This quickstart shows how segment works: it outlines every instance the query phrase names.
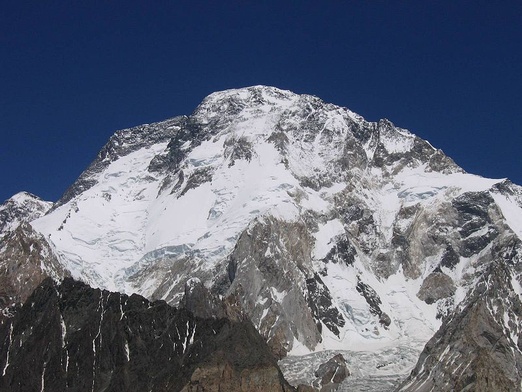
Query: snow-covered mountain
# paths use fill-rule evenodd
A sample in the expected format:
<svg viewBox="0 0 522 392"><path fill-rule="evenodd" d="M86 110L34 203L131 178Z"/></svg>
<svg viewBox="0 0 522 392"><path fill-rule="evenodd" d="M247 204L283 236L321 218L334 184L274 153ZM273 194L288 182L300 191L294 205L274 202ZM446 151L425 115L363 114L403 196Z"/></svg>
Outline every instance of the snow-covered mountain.
<svg viewBox="0 0 522 392"><path fill-rule="evenodd" d="M214 93L204 99L192 115L116 132L86 171L44 216L34 215L49 208L36 207L30 215L19 214L18 218L0 211L0 227L12 232L17 222L26 222L26 235L39 239L42 276L70 276L96 287L128 294L137 293L151 300L162 299L177 307L194 285L201 287L216 316L223 315L219 303L231 305L252 322L278 358L287 378L295 384L313 382L313 362L342 351L352 373L341 385L355 387L381 380L381 388L392 388L415 367L411 376L399 387L409 390L452 390L455 386L479 388L490 385L494 377L477 377L478 372L495 374L495 390L520 390L522 369L519 319L522 315L521 288L522 188L507 181L487 179L464 172L446 155L423 140L386 120L371 123L349 110L308 95L300 95L270 87L260 86ZM0 254L0 262L9 265L5 252Z"/></svg>

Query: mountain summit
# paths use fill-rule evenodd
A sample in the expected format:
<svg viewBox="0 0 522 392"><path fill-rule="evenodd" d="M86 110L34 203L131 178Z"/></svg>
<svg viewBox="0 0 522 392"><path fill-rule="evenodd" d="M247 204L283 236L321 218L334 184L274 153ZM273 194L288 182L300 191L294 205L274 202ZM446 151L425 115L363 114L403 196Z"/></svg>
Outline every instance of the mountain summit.
<svg viewBox="0 0 522 392"><path fill-rule="evenodd" d="M216 92L205 98L192 114L116 132L87 169L46 214L0 215L0 224L14 238L14 221L24 227L10 243L2 236L0 261L4 272L13 264L40 262L41 280L50 275L57 281L68 275L93 287L129 295L139 294L151 301L162 300L206 318L227 318L251 321L279 362L285 376L293 385L306 384L326 388L328 376L319 380L313 371L338 353L344 353L328 366L347 366L346 379L335 382L353 391L373 384L373 390L452 390L459 389L520 390L522 378L521 280L522 188L505 180L493 180L466 173L438 148L386 120L371 123L347 109L323 101L316 97L263 86ZM41 251L28 258L27 247L17 246L31 237ZM9 298L26 299L10 287ZM49 207L36 203L35 210L45 212Z"/></svg>

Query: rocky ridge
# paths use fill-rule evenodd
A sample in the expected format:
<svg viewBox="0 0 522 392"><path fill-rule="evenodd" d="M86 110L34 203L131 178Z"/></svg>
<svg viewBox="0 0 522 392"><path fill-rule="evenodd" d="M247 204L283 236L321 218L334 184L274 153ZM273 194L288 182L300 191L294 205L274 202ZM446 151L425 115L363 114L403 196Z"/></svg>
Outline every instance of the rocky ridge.
<svg viewBox="0 0 522 392"><path fill-rule="evenodd" d="M8 391L145 391L289 391L293 390L284 380L275 360L254 327L247 321L231 321L227 319L200 319L187 310L171 308L164 301L150 302L137 295L130 296L94 289L68 278L58 285L48 278L38 287L14 316L0 325L0 389Z"/></svg>

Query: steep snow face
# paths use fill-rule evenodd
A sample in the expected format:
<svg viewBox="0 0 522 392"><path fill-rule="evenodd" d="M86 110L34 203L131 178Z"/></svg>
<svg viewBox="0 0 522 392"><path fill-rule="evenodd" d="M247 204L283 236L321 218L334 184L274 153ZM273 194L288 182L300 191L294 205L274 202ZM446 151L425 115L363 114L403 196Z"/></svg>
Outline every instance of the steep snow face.
<svg viewBox="0 0 522 392"><path fill-rule="evenodd" d="M164 187L166 174L148 170L153 158L168 153L166 142L148 145L108 163L104 169L90 178L96 183L68 203L59 207L46 217L34 223L56 246L58 252L76 278L86 280L95 286L124 291L137 289L126 287L127 274L137 270L159 255L177 255L188 252L200 254L205 260L204 268L212 268L212 262L224 258L234 245L234 240L253 218L268 211L285 218L295 218L297 211L293 209L288 190L296 186L298 182L285 170L278 152L267 140L277 116L298 97L288 92L276 101L261 101L252 108L246 108L223 130L193 147L194 141L188 140L180 149L188 152L176 173L186 180L178 179L173 187ZM234 103L223 103L210 112L206 108L227 100L215 93L214 99L207 99L197 110L195 116L200 127L211 122L216 115L227 111Z"/></svg>
<svg viewBox="0 0 522 392"><path fill-rule="evenodd" d="M262 86L214 93L205 99L192 115L118 132L52 211L31 224L49 241L65 268L75 277L96 287L164 299L176 305L183 295L186 280L197 277L213 294L235 299L277 354L303 354L318 350L337 349L351 350L384 349L400 343L418 351L440 325L442 317L453 311L466 296L483 264L491 261L490 251L511 232L520 235L520 204L515 194L499 186L503 182L466 174L453 161L425 141L385 120L372 124L347 109L325 103L318 98Z"/></svg>
<svg viewBox="0 0 522 392"><path fill-rule="evenodd" d="M45 235L54 246L59 257L74 277L84 280L95 287L106 287L114 290L123 288L117 277L118 272L135 262L143 252L146 242L144 229L147 223L148 207L157 195L159 180L147 171L147 166L151 159L166 148L166 143L160 143L131 153L112 162L97 176L95 185L85 191L69 202L57 208L46 216L32 223L35 228Z"/></svg>

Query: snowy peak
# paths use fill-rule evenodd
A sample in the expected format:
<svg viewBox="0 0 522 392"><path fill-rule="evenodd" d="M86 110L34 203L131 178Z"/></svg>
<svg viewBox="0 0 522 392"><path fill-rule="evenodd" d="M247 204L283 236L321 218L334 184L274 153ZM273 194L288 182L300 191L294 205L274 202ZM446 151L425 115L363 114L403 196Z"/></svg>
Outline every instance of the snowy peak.
<svg viewBox="0 0 522 392"><path fill-rule="evenodd" d="M43 215L51 208L53 203L44 201L38 197L28 192L19 192L0 205L0 238L17 227L24 222L29 222Z"/></svg>
<svg viewBox="0 0 522 392"><path fill-rule="evenodd" d="M332 178L331 169L335 169L334 177L341 171L351 175L366 171L369 166L376 166L387 172L396 172L406 166L425 164L429 170L452 172L461 170L450 159L427 143L404 130L395 127L387 120L371 123L347 109L326 103L318 98L310 95L300 95L268 86L255 86L213 93L204 99L191 116L183 116L157 123L144 125L116 132L102 149L93 163L67 191L55 207L62 205L95 184L97 175L112 162L135 151L168 142L167 149L153 158L148 169L154 172L172 172L167 181L174 181L172 175L192 150L211 138L219 138L231 163L239 157L252 157L252 149L257 141L269 141L274 145L295 176L303 182L315 187L336 182L339 178ZM299 150L298 155L289 150ZM223 134L230 135L225 140Z"/></svg>
<svg viewBox="0 0 522 392"><path fill-rule="evenodd" d="M353 204L360 200L362 208L378 209L379 203L386 202L389 213L371 217L385 230L390 230L392 221L400 208L395 191L409 186L402 194L414 195L410 183L432 177L438 181L441 173L462 172L451 160L426 142L386 120L370 123L346 109L307 95L299 95L272 87L257 86L214 93L205 98L192 115L116 132L94 161L56 205L54 212L34 224L53 243L76 277L112 290L139 291L146 295L163 292L160 297L178 299L185 282L169 285L168 293L158 288L170 275L168 268L158 273L159 260L189 258L207 274L207 280L233 249L238 238L254 219L268 214L282 220L302 220L304 215L335 216L342 207L336 199L347 186L358 190L350 195ZM362 247L372 247L377 243L358 238ZM145 272L153 266L156 283ZM138 280L128 287L130 276ZM104 263L105 258L112 260L111 264Z"/></svg>
<svg viewBox="0 0 522 392"><path fill-rule="evenodd" d="M88 168L49 213L31 223L40 238L44 238L61 265L73 277L100 288L164 300L171 304L181 304L191 282L199 282L191 293L215 305L199 310L207 314L223 308L249 318L278 357L344 349L349 353L363 350L409 352L408 362L413 368L415 357L449 315L458 313L494 260L505 256L518 265L515 255L522 252L522 191L511 184L468 174L428 142L386 120L370 123L349 110L308 95L300 95L271 87L257 86L211 94L189 115L116 132ZM404 367L384 367L378 372L406 371ZM199 308L202 299L193 297L188 302ZM511 279L520 283L520 276L514 267Z"/></svg>
<svg viewBox="0 0 522 392"><path fill-rule="evenodd" d="M255 86L237 89L231 89L213 93L203 99L202 103L194 110L194 115L203 115L204 113L225 114L236 114L246 107L252 108L266 106L275 106L282 107L298 99L299 95L287 90L283 90L273 87L259 85Z"/></svg>
<svg viewBox="0 0 522 392"><path fill-rule="evenodd" d="M227 143L228 147L237 143L242 144L239 148L243 150L261 137L273 144L292 173L303 182L316 187L344 180L351 175L362 175L374 165L386 173L394 173L408 167L425 165L426 169L449 173L462 171L452 160L426 142L405 130L395 127L389 120L381 120L377 123L368 122L348 109L326 103L318 98L310 95L299 95L286 91L264 86L252 87L215 93L206 98L193 114L192 118L195 123L216 135L226 132L231 135ZM338 178L340 170L344 173L342 178Z"/></svg>

